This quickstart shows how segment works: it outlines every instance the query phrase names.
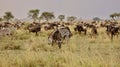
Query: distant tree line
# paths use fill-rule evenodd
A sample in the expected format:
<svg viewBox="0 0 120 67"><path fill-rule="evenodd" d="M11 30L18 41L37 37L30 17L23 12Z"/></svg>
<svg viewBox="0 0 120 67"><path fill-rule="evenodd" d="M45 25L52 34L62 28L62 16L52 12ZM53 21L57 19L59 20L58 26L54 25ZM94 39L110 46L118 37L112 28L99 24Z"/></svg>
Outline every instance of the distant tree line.
<svg viewBox="0 0 120 67"><path fill-rule="evenodd" d="M111 16L110 17L115 20L116 19L120 19L120 13L113 13L109 15Z"/></svg>
<svg viewBox="0 0 120 67"><path fill-rule="evenodd" d="M39 22L42 20L46 20L47 21L51 20L55 18L55 16L53 12L42 12L40 16L40 10L38 9L31 9L33 10L29 10L28 13L28 18L31 18L33 21L34 22L40 21ZM2 17L0 17L0 22L3 21L9 22L10 20L14 19L14 14L13 16L12 12L5 12L5 15ZM59 15L58 18L61 22L62 21L66 18L67 20L72 22L73 21L78 17L71 16L67 17L64 16L66 15Z"/></svg>
<svg viewBox="0 0 120 67"><path fill-rule="evenodd" d="M51 20L55 18L55 16L53 12L42 12L42 13L39 17L39 10L37 9L33 9L35 10L29 10L28 17L31 17L33 19L33 23L34 21L35 23L38 18L39 22L42 20L46 20L47 21ZM72 22L73 21L78 17L70 16L66 18L68 19L67 20ZM65 19L65 15L59 15L58 18L61 22L62 21Z"/></svg>
<svg viewBox="0 0 120 67"><path fill-rule="evenodd" d="M13 15L11 12L5 12L4 16L0 18L0 21L3 21L4 20L8 22L15 17Z"/></svg>
<svg viewBox="0 0 120 67"><path fill-rule="evenodd" d="M38 9L31 9L33 10L29 10L28 14L28 18L30 18L34 21L33 22L39 21L40 22L42 20L48 21L54 19L55 17L54 12L42 12L40 15L40 10ZM4 12L6 13L2 16L4 17L0 17L0 22L3 21L9 22L10 20L14 19L14 14L13 16L12 12ZM57 17L60 21L63 21L66 17L67 21L72 22L78 18L74 16L71 16L65 17L65 15L62 15L62 14ZM120 18L120 13L113 13L109 15L110 17L110 18L114 19L114 20L118 18L119 20ZM95 21L99 21L102 20L98 17L94 17L93 20Z"/></svg>

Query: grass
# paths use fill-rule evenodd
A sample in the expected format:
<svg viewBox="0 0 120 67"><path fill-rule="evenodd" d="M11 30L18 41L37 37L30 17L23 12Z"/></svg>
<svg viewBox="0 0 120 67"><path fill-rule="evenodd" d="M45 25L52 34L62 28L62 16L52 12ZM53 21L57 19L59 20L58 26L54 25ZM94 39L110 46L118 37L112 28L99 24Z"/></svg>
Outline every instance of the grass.
<svg viewBox="0 0 120 67"><path fill-rule="evenodd" d="M0 37L0 67L120 67L120 37L117 39L116 37L113 42L107 37L104 31L106 30L103 28L98 29L99 35L98 34L97 38L90 38L89 35L90 31L88 31L88 35L86 36L83 34L80 35L76 33L73 31L73 27L71 27L71 28L73 35L69 42L62 45L62 49L59 49L57 45L54 45L53 47L50 45L48 45L48 41L47 38L51 31L44 31L42 28L42 30L39 34L39 36L34 36L36 35L32 33L28 33L27 31L20 29L22 30L17 30L17 34L14 35L14 39L11 40L11 37Z"/></svg>

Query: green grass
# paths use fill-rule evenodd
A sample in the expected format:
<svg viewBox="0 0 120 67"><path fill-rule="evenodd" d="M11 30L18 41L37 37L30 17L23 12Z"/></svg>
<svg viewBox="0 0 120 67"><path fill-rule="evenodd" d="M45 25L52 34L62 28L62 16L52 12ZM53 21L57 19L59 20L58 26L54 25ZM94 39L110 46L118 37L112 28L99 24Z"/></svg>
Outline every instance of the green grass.
<svg viewBox="0 0 120 67"><path fill-rule="evenodd" d="M28 31L22 30L22 29L17 31L17 34L15 34L13 39L10 38L12 37L0 37L0 67L120 67L120 37L117 39L116 37L112 43L111 41L105 33L105 29L103 28L98 29L99 35L98 34L97 38L90 38L89 35L90 31L88 31L88 35L86 36L83 34L80 35L76 33L73 31L73 27L71 27L71 28L73 35L69 42L62 45L62 49L59 49L57 45L51 46L52 45L48 45L48 41L47 38L51 31L44 31L42 28L42 30L39 34L39 36L35 36L35 34L31 33L26 32Z"/></svg>

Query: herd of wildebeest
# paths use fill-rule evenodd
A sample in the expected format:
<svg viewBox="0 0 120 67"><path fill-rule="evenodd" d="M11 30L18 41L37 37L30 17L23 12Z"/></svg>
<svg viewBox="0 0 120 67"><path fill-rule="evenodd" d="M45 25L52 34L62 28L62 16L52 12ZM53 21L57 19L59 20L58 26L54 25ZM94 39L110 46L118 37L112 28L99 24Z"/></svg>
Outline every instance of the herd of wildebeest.
<svg viewBox="0 0 120 67"><path fill-rule="evenodd" d="M49 23L51 22L47 23L49 22L38 23L36 22L30 23L27 25L25 25L27 26L23 29L29 31L30 33L32 33L30 32L35 33L36 36L40 36L38 34L38 32L40 32L42 28L46 31L51 30L53 30L48 37L48 44L54 45L52 44L57 44L60 49L61 47L61 43L62 45L63 41L68 41L73 35L69 27L73 25L74 25L74 31L79 33L79 34L83 33L84 35L88 35L87 32L89 28L91 31L90 36L93 37L98 35L99 34L98 32L98 28L106 28L106 31L104 31L109 37L112 40L114 40L115 35L116 36L118 37L120 29L120 23L116 21L111 21L107 20L109 21L96 22L98 21L86 22L80 21L76 22L72 23L74 22L53 22ZM0 23L0 37L3 36L1 37L6 36L10 36L14 35L12 31L14 31L20 29L22 28L20 27L22 27L26 24L23 22L16 22L12 23L8 22L3 22L5 23Z"/></svg>

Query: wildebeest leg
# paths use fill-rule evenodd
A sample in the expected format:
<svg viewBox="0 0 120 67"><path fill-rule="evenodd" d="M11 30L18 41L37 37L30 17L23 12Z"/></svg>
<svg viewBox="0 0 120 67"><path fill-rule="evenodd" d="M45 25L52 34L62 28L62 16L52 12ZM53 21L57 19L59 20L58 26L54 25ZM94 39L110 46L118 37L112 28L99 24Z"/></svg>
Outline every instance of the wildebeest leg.
<svg viewBox="0 0 120 67"><path fill-rule="evenodd" d="M36 36L38 36L38 33L36 31Z"/></svg>
<svg viewBox="0 0 120 67"><path fill-rule="evenodd" d="M111 33L111 40L113 40L113 33Z"/></svg>
<svg viewBox="0 0 120 67"><path fill-rule="evenodd" d="M86 36L86 32L87 32L85 29L84 33Z"/></svg>
<svg viewBox="0 0 120 67"><path fill-rule="evenodd" d="M118 40L119 33L116 34Z"/></svg>
<svg viewBox="0 0 120 67"><path fill-rule="evenodd" d="M14 40L15 38L15 36L11 34L9 35L11 38L11 40Z"/></svg>
<svg viewBox="0 0 120 67"><path fill-rule="evenodd" d="M97 34L95 34L95 38L97 38Z"/></svg>
<svg viewBox="0 0 120 67"><path fill-rule="evenodd" d="M111 38L111 34L110 36L111 33L107 32L108 37Z"/></svg>
<svg viewBox="0 0 120 67"><path fill-rule="evenodd" d="M61 45L60 41L57 42L58 44L59 49L61 49Z"/></svg>
<svg viewBox="0 0 120 67"><path fill-rule="evenodd" d="M92 34L90 32L89 37L92 38Z"/></svg>
<svg viewBox="0 0 120 67"><path fill-rule="evenodd" d="M53 40L52 43L52 47L54 43L54 42Z"/></svg>
<svg viewBox="0 0 120 67"><path fill-rule="evenodd" d="M81 34L81 31L79 31L79 34Z"/></svg>

